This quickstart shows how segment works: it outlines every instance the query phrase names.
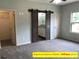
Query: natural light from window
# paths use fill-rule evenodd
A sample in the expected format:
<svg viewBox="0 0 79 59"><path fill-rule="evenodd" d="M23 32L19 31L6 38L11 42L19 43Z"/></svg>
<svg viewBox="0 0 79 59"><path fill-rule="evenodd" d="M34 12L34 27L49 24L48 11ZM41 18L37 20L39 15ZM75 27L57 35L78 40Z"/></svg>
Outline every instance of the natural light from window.
<svg viewBox="0 0 79 59"><path fill-rule="evenodd" d="M72 14L71 18L72 16L71 21L71 32L78 33L79 33L79 12L76 12L72 13Z"/></svg>

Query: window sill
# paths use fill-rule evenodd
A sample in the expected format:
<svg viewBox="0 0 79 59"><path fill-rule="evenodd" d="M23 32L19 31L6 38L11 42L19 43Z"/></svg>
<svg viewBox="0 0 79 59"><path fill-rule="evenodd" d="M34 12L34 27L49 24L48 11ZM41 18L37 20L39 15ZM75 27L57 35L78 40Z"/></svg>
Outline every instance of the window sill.
<svg viewBox="0 0 79 59"><path fill-rule="evenodd" d="M78 34L79 36L79 33L75 32L69 32L72 34Z"/></svg>

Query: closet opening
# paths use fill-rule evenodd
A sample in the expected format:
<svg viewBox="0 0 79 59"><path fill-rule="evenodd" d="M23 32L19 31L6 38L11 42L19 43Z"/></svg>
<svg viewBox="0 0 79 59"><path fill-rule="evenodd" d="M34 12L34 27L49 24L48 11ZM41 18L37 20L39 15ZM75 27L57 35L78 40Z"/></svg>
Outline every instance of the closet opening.
<svg viewBox="0 0 79 59"><path fill-rule="evenodd" d="M15 35L16 37L15 24L15 11L9 10L0 10L0 46L1 48L9 46L13 46L17 44L14 43L16 43L16 39Z"/></svg>

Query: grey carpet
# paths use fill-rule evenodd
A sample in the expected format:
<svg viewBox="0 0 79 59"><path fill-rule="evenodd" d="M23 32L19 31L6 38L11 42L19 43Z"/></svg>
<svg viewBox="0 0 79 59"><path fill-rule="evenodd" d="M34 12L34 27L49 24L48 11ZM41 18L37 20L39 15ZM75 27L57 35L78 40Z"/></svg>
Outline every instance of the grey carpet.
<svg viewBox="0 0 79 59"><path fill-rule="evenodd" d="M73 52L79 52L79 44L77 43L72 42L64 40L59 39L56 39L52 40L42 41L35 43L26 45L15 47L17 46L9 47L8 47L0 49L0 56L4 56L5 58L6 59L35 59L31 57L31 53L35 51L36 52L37 51L41 51L46 52L44 51L48 52L46 51L51 52L68 52L66 51ZM4 59L3 57L2 59ZM52 57L51 59L53 59ZM0 57L0 59L1 59L1 58ZM37 59L38 59L38 58L37 57ZM45 57L45 59L46 59L46 58ZM48 57L48 59L49 59L49 58ZM55 59L55 58L54 57L54 59ZM65 58L64 57L64 59L65 59ZM72 57L72 59L73 59L73 58Z"/></svg>

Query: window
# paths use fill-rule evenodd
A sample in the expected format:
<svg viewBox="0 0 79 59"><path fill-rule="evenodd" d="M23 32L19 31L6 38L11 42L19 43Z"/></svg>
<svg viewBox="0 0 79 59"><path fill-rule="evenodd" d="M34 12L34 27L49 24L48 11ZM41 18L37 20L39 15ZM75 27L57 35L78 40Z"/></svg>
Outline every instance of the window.
<svg viewBox="0 0 79 59"><path fill-rule="evenodd" d="M79 33L79 12L72 13L72 14L71 18L72 16L71 21L71 32L78 33Z"/></svg>

